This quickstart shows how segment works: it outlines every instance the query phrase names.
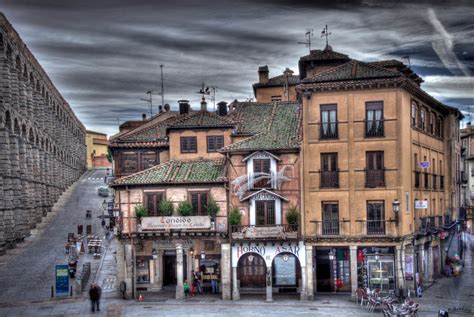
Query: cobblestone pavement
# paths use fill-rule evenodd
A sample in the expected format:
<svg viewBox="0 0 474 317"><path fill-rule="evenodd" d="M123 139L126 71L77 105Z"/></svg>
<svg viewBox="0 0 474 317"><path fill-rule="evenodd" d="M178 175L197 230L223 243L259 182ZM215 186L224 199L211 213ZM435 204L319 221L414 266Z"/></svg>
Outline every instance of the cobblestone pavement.
<svg viewBox="0 0 474 317"><path fill-rule="evenodd" d="M68 233L72 232L77 233L77 224L84 224L84 232L87 224L93 224L93 234L104 235L98 216L102 213L101 205L104 198L97 195L97 189L103 184L104 170L90 171L85 174L63 194L51 212L26 241L0 258L0 303L5 304L16 302L42 300L49 299L51 295L51 287L55 281L55 264L67 264L67 256L64 251ZM92 219L86 221L85 214L87 209L92 210ZM89 255L81 255L80 264L84 260L91 260ZM99 260L92 260L92 268L98 268ZM78 265L78 270L83 269Z"/></svg>

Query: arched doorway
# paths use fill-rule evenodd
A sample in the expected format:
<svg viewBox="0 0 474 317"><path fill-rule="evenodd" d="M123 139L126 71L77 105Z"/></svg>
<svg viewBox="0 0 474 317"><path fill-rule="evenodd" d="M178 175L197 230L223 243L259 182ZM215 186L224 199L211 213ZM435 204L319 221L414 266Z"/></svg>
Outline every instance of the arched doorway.
<svg viewBox="0 0 474 317"><path fill-rule="evenodd" d="M277 287L279 290L279 292L297 292L298 288L300 284L301 276L301 268L299 260L294 254L287 252L282 253L278 253L273 260L272 266L273 282L273 287Z"/></svg>
<svg viewBox="0 0 474 317"><path fill-rule="evenodd" d="M247 253L240 258L238 262L238 278L240 281L240 289L251 288L266 288L266 265L265 261L259 254L255 253Z"/></svg>

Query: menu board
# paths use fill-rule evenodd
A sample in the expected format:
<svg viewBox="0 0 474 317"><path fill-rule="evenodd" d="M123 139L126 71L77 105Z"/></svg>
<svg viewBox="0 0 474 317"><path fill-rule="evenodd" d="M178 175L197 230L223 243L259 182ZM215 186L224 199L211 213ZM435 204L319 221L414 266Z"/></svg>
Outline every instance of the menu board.
<svg viewBox="0 0 474 317"><path fill-rule="evenodd" d="M296 257L292 255L285 254L281 254L276 256L274 260L275 276L275 281L276 285L283 286L292 286L296 285Z"/></svg>

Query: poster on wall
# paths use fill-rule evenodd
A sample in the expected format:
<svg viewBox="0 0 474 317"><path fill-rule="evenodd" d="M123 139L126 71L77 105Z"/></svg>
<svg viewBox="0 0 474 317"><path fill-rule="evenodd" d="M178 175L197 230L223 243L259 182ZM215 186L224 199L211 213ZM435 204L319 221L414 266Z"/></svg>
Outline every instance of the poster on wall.
<svg viewBox="0 0 474 317"><path fill-rule="evenodd" d="M415 209L427 209L428 207L428 201L426 200L415 200Z"/></svg>
<svg viewBox="0 0 474 317"><path fill-rule="evenodd" d="M413 256L411 255L405 255L405 280L407 280L412 281L414 277L413 274Z"/></svg>

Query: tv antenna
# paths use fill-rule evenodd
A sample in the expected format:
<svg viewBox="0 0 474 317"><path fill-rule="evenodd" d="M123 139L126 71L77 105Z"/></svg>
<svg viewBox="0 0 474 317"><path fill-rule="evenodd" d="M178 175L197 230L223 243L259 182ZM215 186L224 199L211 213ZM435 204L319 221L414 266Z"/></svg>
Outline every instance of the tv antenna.
<svg viewBox="0 0 474 317"><path fill-rule="evenodd" d="M406 60L409 68L411 68L410 56L408 55L404 55L406 56L402 56L402 59Z"/></svg>
<svg viewBox="0 0 474 317"><path fill-rule="evenodd" d="M203 82L202 81L201 88L198 92L195 93L203 94L202 95L203 99L205 95L210 95L211 91L209 90L212 89L208 86Z"/></svg>
<svg viewBox="0 0 474 317"><path fill-rule="evenodd" d="M152 99L153 91L150 90L145 93L148 94L149 94L149 99L140 98L140 100L148 102L150 106L150 117L152 117L153 116L152 111L153 101Z"/></svg>
<svg viewBox="0 0 474 317"><path fill-rule="evenodd" d="M309 28L310 29L306 29L305 37L306 41L304 42L298 42L298 44L302 44L309 48L309 51L311 51L311 39L313 36L313 29Z"/></svg>
<svg viewBox="0 0 474 317"><path fill-rule="evenodd" d="M329 35L333 34L330 32L328 32L328 27L329 26L325 25L325 29L324 27L321 33L321 37L325 37L326 39L326 47L328 47L328 39Z"/></svg>
<svg viewBox="0 0 474 317"><path fill-rule="evenodd" d="M165 103L164 98L164 80L163 71L164 65L162 64L160 64L161 80L161 92L158 94L161 95L162 102L162 106L164 106Z"/></svg>

